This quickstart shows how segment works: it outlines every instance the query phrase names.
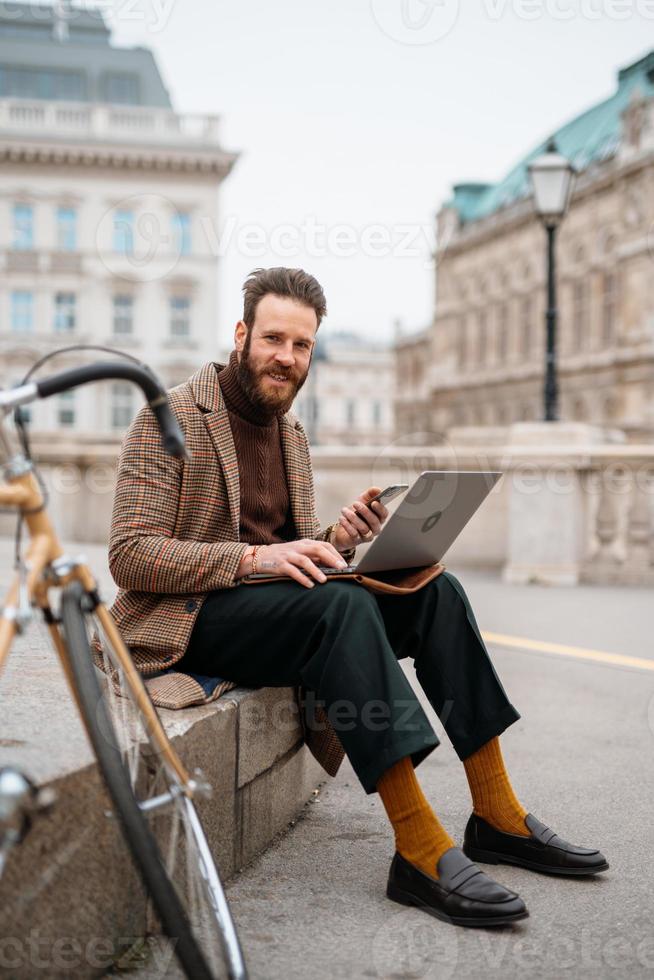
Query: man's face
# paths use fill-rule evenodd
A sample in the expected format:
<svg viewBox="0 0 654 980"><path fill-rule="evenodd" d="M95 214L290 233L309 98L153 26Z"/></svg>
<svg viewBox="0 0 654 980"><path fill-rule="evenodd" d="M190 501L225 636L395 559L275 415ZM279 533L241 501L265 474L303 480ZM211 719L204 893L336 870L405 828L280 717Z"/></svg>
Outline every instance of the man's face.
<svg viewBox="0 0 654 980"><path fill-rule="evenodd" d="M259 301L253 325L249 333L245 323L239 320L235 333L235 345L237 350L239 379L250 400L259 408L270 414L288 411L297 393L305 382L310 365L317 327L317 318L313 309L289 298L268 294Z"/></svg>

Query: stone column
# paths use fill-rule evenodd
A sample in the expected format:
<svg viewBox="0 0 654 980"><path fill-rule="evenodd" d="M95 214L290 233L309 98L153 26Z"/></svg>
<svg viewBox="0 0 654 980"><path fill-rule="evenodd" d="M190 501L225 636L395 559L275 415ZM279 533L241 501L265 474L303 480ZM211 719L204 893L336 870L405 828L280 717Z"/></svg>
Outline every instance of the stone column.
<svg viewBox="0 0 654 980"><path fill-rule="evenodd" d="M509 428L507 448L512 460L505 478L510 481L509 496L507 559L502 571L503 581L513 584L537 583L557 585L578 585L584 556L587 501L581 479L584 463L584 449L594 444L616 440L615 432L610 436L600 427L574 422L537 422L533 423L516 423Z"/></svg>

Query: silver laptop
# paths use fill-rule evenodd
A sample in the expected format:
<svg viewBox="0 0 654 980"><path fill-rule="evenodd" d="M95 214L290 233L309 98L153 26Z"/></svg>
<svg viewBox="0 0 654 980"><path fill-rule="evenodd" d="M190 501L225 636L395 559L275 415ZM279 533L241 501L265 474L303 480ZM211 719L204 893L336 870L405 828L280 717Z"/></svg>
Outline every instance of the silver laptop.
<svg viewBox="0 0 654 980"><path fill-rule="evenodd" d="M359 562L340 569L319 565L325 574L364 573L426 566L439 562L502 475L502 471L424 471L409 488ZM256 579L273 573L256 573Z"/></svg>

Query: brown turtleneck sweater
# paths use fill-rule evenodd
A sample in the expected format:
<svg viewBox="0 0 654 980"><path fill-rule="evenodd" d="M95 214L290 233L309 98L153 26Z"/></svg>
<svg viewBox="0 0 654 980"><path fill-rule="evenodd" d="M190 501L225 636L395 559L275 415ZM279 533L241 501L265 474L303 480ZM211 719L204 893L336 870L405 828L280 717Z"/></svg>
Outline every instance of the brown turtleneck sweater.
<svg viewBox="0 0 654 980"><path fill-rule="evenodd" d="M240 486L240 540L252 544L271 544L297 539L297 533L292 515L282 448L278 416L265 414L250 401L240 383L237 375L238 359L234 349L227 364L217 374L227 409L236 449Z"/></svg>

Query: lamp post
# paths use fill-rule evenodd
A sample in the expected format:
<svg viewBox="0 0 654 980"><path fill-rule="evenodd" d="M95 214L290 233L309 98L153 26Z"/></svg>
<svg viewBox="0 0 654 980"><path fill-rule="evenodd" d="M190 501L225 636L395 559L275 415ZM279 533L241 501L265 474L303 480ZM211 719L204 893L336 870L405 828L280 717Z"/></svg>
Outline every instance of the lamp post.
<svg viewBox="0 0 654 980"><path fill-rule="evenodd" d="M547 236L547 290L546 333L547 339L544 393L545 421L556 421L558 416L558 387L556 363L556 333L557 323L555 251L557 230L568 208L573 179L575 171L570 161L558 152L554 140L550 140L544 153L533 161L528 168L533 191L535 209L546 230Z"/></svg>

